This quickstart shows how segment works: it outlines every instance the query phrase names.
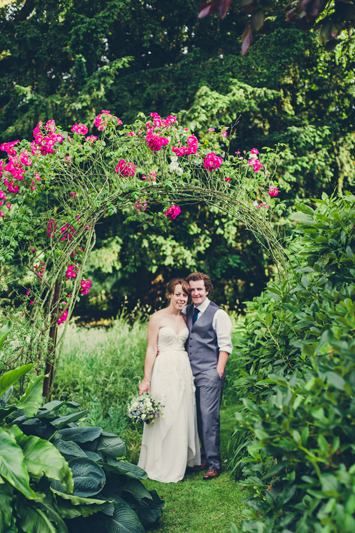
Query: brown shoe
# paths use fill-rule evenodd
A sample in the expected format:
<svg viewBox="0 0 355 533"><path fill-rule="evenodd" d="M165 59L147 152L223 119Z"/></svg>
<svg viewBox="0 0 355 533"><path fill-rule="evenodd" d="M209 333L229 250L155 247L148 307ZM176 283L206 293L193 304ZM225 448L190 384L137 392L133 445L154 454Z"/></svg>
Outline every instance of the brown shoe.
<svg viewBox="0 0 355 533"><path fill-rule="evenodd" d="M208 463L201 463L201 465L197 465L193 467L187 467L186 471L189 473L193 473L203 471L208 469Z"/></svg>
<svg viewBox="0 0 355 533"><path fill-rule="evenodd" d="M220 472L216 470L211 470L210 468L204 476L203 475L203 480L207 480L219 477L220 473Z"/></svg>

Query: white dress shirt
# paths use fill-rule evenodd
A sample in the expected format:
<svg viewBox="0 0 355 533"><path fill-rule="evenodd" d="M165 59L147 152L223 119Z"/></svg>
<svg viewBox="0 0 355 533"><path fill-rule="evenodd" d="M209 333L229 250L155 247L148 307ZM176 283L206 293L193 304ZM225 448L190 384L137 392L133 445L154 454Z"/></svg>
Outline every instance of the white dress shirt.
<svg viewBox="0 0 355 533"><path fill-rule="evenodd" d="M230 319L228 315L224 310L218 309L215 314L213 319L212 326L214 331L216 332L219 351L224 351L230 354L233 348L231 337L232 331L232 324ZM199 306L194 306L194 310L197 307L199 311L196 322L199 319L210 303L210 301L207 297L206 300ZM183 307L182 313L186 314L186 307Z"/></svg>

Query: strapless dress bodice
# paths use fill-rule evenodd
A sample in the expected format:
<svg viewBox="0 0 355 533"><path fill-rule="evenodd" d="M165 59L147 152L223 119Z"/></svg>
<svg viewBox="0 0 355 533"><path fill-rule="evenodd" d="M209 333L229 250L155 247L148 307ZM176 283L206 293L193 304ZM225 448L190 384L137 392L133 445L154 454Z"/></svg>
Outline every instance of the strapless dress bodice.
<svg viewBox="0 0 355 533"><path fill-rule="evenodd" d="M158 349L160 353L166 351L185 351L185 344L187 339L189 335L189 331L187 327L183 329L177 334L174 329L168 326L165 326L159 329L158 340Z"/></svg>

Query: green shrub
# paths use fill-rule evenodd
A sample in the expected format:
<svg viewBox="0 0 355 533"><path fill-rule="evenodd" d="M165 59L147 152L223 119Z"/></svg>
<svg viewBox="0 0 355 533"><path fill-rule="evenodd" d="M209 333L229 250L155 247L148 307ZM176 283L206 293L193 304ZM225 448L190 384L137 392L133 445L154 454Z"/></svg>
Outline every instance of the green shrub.
<svg viewBox="0 0 355 533"><path fill-rule="evenodd" d="M0 531L24 533L76 533L80 531L110 533L129 531L133 533L144 533L144 526L151 526L160 518L164 504L156 492L146 490L141 481L147 477L146 471L123 460L126 453L126 446L120 437L99 427L77 425L87 414L87 410L79 411L77 402L53 400L42 407L42 384L44 376L37 376L17 403L9 403L14 383L32 369L34 365L27 365L6 373L0 379L0 482ZM0 331L0 348L12 324ZM88 520L87 516L96 514Z"/></svg>
<svg viewBox="0 0 355 533"><path fill-rule="evenodd" d="M29 533L36 530L66 532L67 529L56 504L54 496L45 490L52 478L65 485L68 492L73 492L73 475L66 461L53 444L36 436L28 436L23 433L16 424L6 423L6 418L18 408L30 416L37 412L38 407L42 400L41 396L43 376L37 377L28 388L18 404L9 406L6 403L17 380L32 369L33 364L23 366L4 374L0 379L0 481L0 531L24 532Z"/></svg>
<svg viewBox="0 0 355 533"><path fill-rule="evenodd" d="M355 400L355 281L355 197L349 195L336 200L323 197L315 211L308 207L298 206L304 213L298 213L298 236L290 247L290 275L288 281L270 283L266 293L252 303L249 310L255 314L246 320L244 329L240 329L240 351L247 368L236 384L244 390L244 411L237 414L238 428L246 438L248 454L235 456L233 466L239 476L242 468L246 477L244 484L248 488L249 520L244 522L240 531L342 533L355 531Z"/></svg>

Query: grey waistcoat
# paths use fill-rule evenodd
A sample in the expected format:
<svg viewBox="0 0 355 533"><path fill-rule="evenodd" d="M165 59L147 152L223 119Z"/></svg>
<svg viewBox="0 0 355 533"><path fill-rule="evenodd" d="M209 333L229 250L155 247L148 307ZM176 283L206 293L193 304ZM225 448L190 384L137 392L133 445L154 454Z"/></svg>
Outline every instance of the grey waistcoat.
<svg viewBox="0 0 355 533"><path fill-rule="evenodd" d="M189 304L186 310L187 324L190 334L186 344L186 347L189 357L193 374L196 375L200 373L217 367L219 352L217 336L212 326L214 316L220 307L211 301L207 308L193 325L194 304Z"/></svg>

